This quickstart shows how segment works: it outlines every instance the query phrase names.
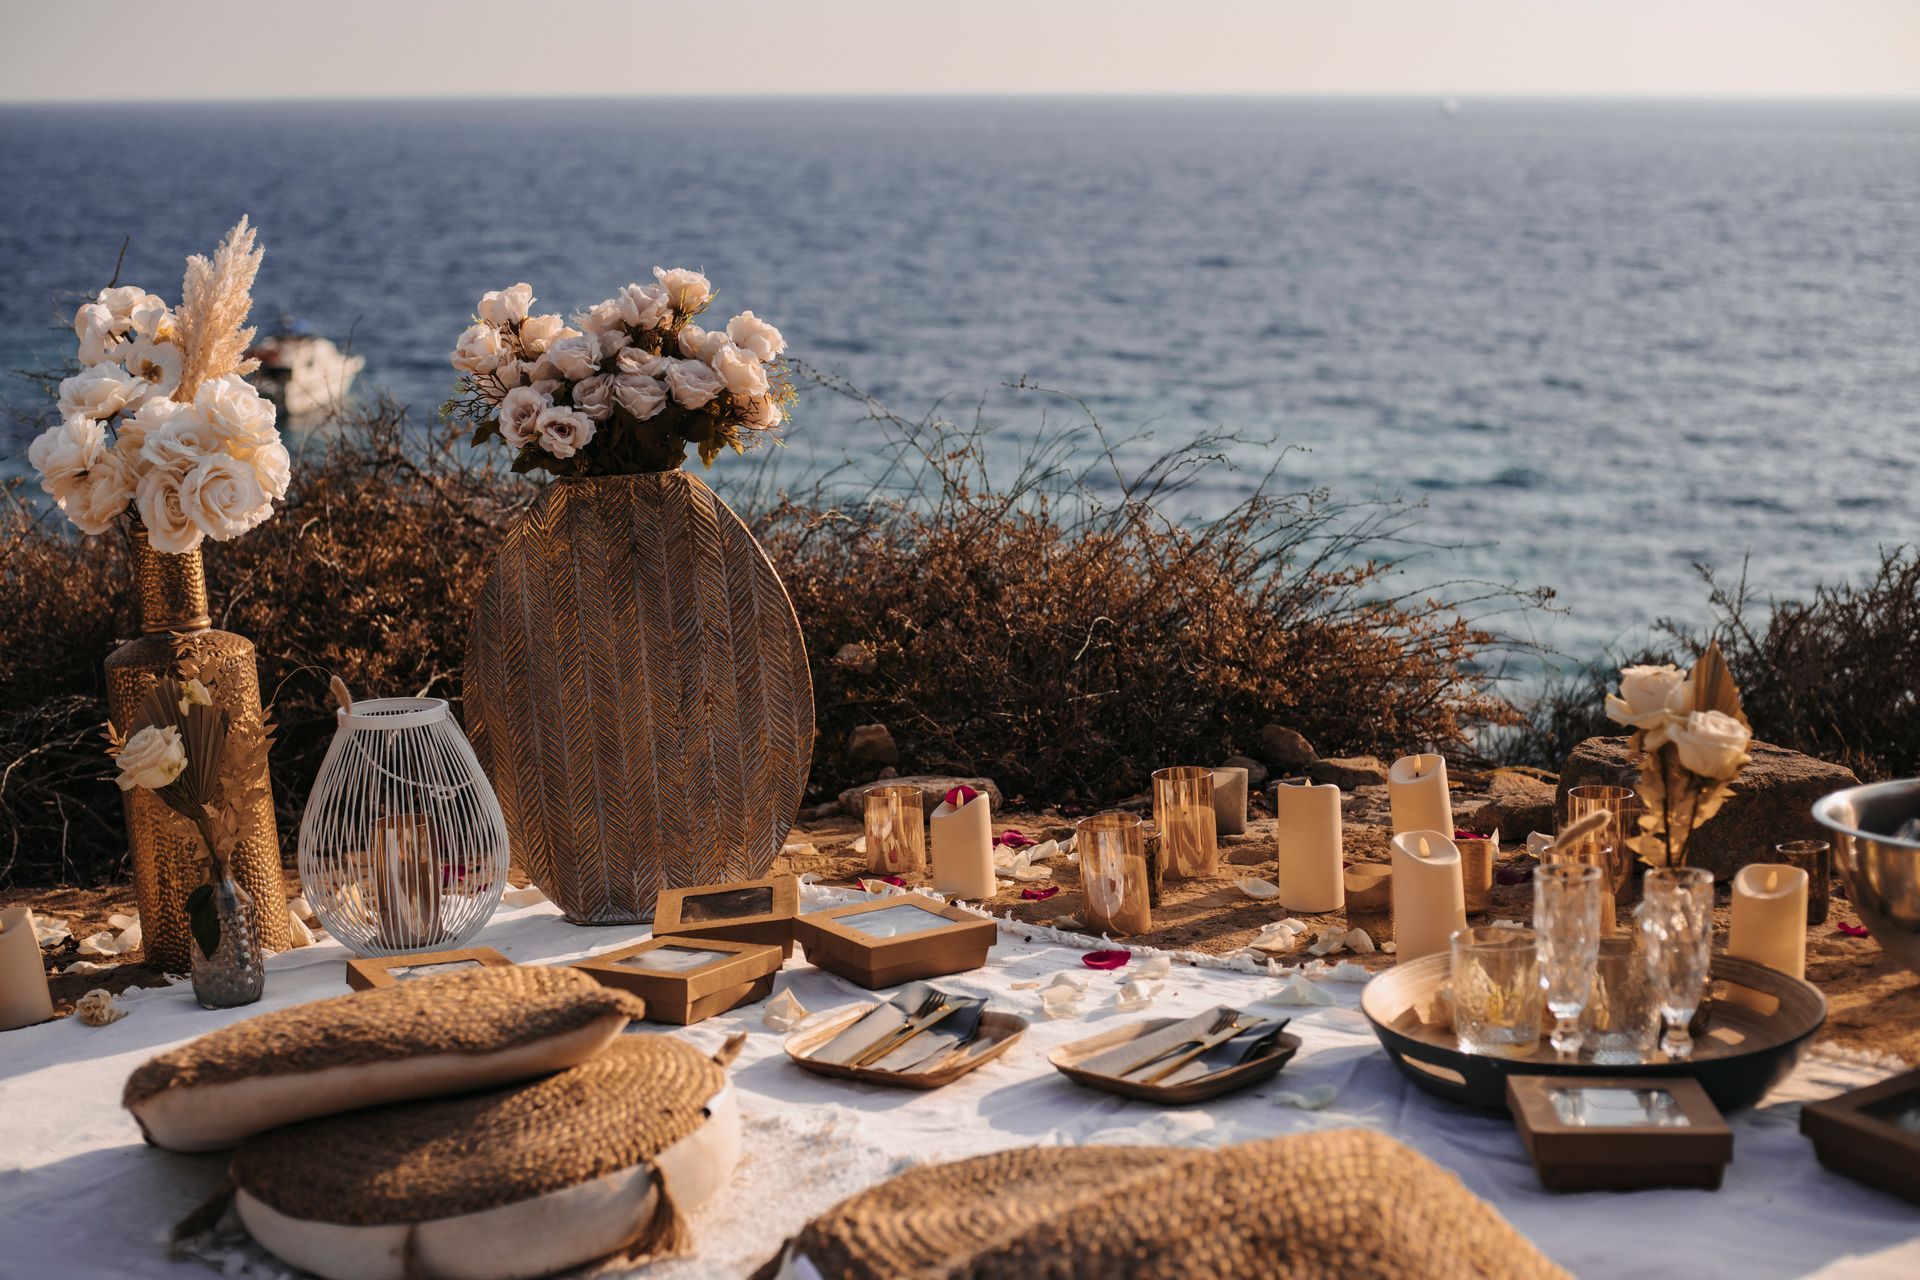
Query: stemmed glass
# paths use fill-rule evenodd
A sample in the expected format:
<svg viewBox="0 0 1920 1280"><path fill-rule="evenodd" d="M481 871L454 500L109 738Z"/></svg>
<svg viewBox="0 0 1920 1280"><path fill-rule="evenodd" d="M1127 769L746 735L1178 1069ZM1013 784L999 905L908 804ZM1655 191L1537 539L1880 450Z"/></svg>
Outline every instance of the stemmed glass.
<svg viewBox="0 0 1920 1280"><path fill-rule="evenodd" d="M1540 981L1547 1008L1556 1021L1549 1042L1561 1060L1574 1060L1582 1047L1581 1016L1591 999L1596 972L1600 937L1603 879L1600 866L1564 863L1537 868L1534 878L1534 920L1539 949Z"/></svg>
<svg viewBox="0 0 1920 1280"><path fill-rule="evenodd" d="M1637 924L1644 942L1648 980L1665 1026L1662 1047L1671 1061L1686 1061L1694 1049L1688 1027L1706 990L1710 969L1713 920L1713 877L1702 868L1655 868L1643 880L1643 901L1636 910Z"/></svg>

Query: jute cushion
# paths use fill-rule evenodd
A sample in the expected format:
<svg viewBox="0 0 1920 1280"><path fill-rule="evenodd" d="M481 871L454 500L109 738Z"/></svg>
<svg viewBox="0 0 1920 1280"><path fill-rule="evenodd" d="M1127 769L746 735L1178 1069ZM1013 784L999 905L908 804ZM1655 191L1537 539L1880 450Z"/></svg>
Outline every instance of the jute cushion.
<svg viewBox="0 0 1920 1280"><path fill-rule="evenodd" d="M475 1094L392 1105L319 1119L262 1134L244 1143L232 1161L233 1202L244 1225L261 1244L295 1267L338 1280L395 1280L416 1275L444 1280L495 1280L544 1275L625 1249L634 1258L676 1252L684 1240L680 1213L707 1200L730 1176L739 1154L739 1116L723 1065L675 1037L637 1034L622 1037L587 1063L544 1079Z"/></svg>
<svg viewBox="0 0 1920 1280"><path fill-rule="evenodd" d="M848 1200L811 1223L756 1275L763 1280L890 1280L912 1277L1078 1280L1180 1280L1201 1276L1358 1280L1566 1280L1566 1276L1451 1175L1409 1148L1371 1130L1346 1129L1277 1138L1215 1151L1112 1147L1026 1149L916 1169Z"/></svg>
<svg viewBox="0 0 1920 1280"><path fill-rule="evenodd" d="M208 1034L148 1061L130 1075L122 1097L151 1143L174 1150L203 1151L228 1147L264 1129L350 1109L501 1084L559 1070L591 1058L645 1010L643 1003L566 967L500 967L444 974L265 1013Z"/></svg>

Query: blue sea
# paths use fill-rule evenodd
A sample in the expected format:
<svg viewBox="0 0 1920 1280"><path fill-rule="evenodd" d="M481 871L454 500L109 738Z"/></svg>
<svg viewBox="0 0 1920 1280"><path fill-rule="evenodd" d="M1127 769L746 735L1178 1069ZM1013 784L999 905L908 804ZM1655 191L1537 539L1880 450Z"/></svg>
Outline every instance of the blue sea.
<svg viewBox="0 0 1920 1280"><path fill-rule="evenodd" d="M1456 115L1422 99L845 99L475 102L0 108L0 369L24 369L64 355L72 340L52 327L73 293L103 284L129 237L122 277L175 298L183 255L206 250L242 211L259 225L268 255L256 296L367 357L359 391L387 390L428 414L452 387L445 355L482 290L529 280L546 306L571 312L664 264L704 268L729 309L750 308L783 328L792 353L915 418L932 408L1005 425L1005 454L1073 419L1070 403L1007 388L1022 379L1080 395L1134 460L1221 428L1244 438L1188 498L1191 515L1223 508L1272 468L1286 487L1327 487L1337 501L1413 503L1400 586L1470 580L1554 587L1559 612L1506 615L1498 622L1575 658L1643 641L1656 618L1706 619L1698 561L1747 575L1763 599L1862 574L1920 525L1920 103L1466 100ZM815 391L800 406L780 476L873 453L880 430L850 401ZM13 423L3 449L15 469L27 435ZM32 409L30 384L9 377L7 400Z"/></svg>

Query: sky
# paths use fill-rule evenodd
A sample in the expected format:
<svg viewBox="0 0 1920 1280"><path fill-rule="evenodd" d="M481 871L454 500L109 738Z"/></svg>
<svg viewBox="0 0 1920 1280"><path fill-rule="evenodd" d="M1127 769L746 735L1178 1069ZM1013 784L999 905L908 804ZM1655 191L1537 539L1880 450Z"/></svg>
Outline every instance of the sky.
<svg viewBox="0 0 1920 1280"><path fill-rule="evenodd" d="M473 97L734 94L1488 94L1778 96L1906 96L1920 94L1920 0L728 0L704 5L683 0L332 0L305 5L217 0L0 0L0 101L117 101L345 97Z"/></svg>

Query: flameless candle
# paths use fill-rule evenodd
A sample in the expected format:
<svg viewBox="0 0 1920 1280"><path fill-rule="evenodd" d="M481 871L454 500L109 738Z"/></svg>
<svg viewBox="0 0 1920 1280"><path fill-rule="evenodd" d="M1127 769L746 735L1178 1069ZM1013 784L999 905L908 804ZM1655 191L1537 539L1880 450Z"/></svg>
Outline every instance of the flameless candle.
<svg viewBox="0 0 1920 1280"><path fill-rule="evenodd" d="M1432 954L1449 954L1453 933L1466 927L1461 861L1457 846L1439 831L1419 830L1396 835L1392 841L1392 882L1393 928L1397 964Z"/></svg>
<svg viewBox="0 0 1920 1280"><path fill-rule="evenodd" d="M1247 830L1248 771L1242 767L1220 767L1213 770L1213 806L1216 813L1216 835L1241 835Z"/></svg>
<svg viewBox="0 0 1920 1280"><path fill-rule="evenodd" d="M44 1021L53 1016L53 1008L30 909L22 905L0 911L0 1032Z"/></svg>
<svg viewBox="0 0 1920 1280"><path fill-rule="evenodd" d="M1331 784L1312 785L1305 780L1280 783L1275 790L1278 901L1286 910L1318 914L1338 910L1345 905L1341 800L1340 788Z"/></svg>
<svg viewBox="0 0 1920 1280"><path fill-rule="evenodd" d="M950 803L953 793L933 810L930 820L932 877L935 890L949 897L979 901L992 897L997 889L992 854L991 811L987 794L979 792L957 806Z"/></svg>
<svg viewBox="0 0 1920 1280"><path fill-rule="evenodd" d="M1429 753L1402 757L1389 769L1388 784L1393 829L1396 835L1414 831L1427 831L1445 834L1454 830L1445 759L1440 754Z"/></svg>
<svg viewBox="0 0 1920 1280"><path fill-rule="evenodd" d="M1782 864L1750 864L1735 874L1727 954L1756 962L1798 978L1804 978L1807 902L1809 879L1806 870Z"/></svg>

